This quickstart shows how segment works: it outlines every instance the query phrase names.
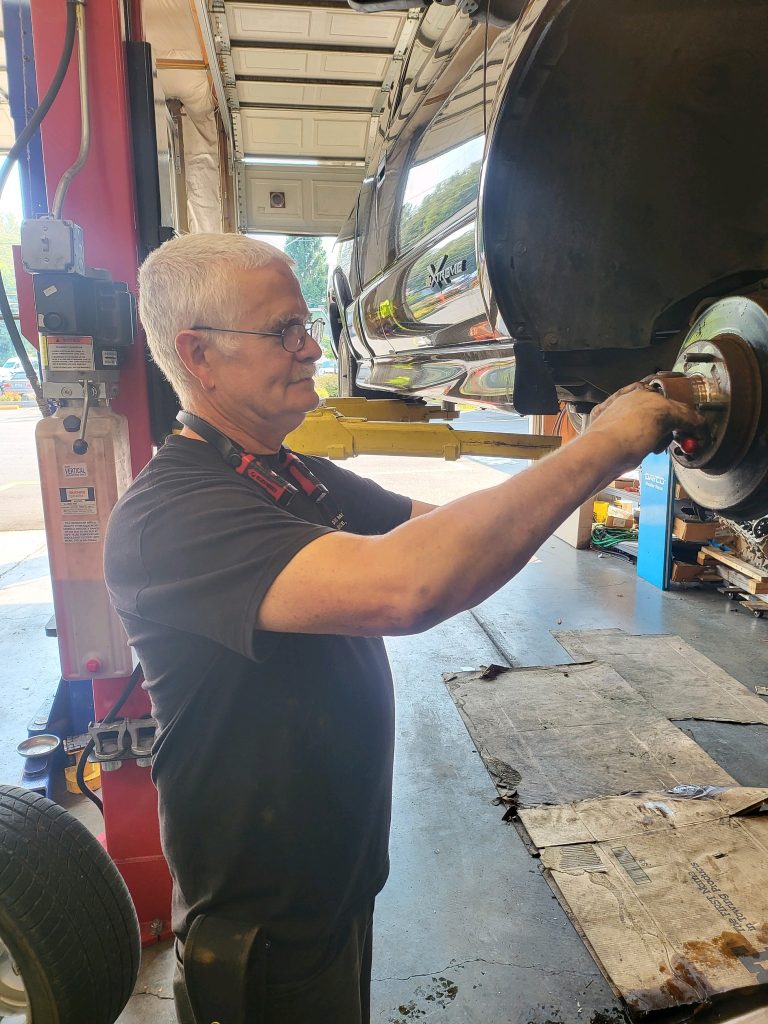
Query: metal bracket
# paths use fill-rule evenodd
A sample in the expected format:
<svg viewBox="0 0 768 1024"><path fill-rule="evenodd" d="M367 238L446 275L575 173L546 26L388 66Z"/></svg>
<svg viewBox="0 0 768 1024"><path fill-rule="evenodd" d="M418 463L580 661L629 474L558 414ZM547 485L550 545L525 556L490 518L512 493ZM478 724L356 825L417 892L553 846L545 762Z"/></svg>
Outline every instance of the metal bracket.
<svg viewBox="0 0 768 1024"><path fill-rule="evenodd" d="M84 400L85 390L83 384L74 382L64 383L45 381L42 386L43 390L43 396L48 399L59 400ZM89 382L89 389L91 401L109 401L118 395L118 385L114 382Z"/></svg>
<svg viewBox="0 0 768 1024"><path fill-rule="evenodd" d="M335 460L342 460L364 454L438 457L452 462L466 455L494 456L514 459L537 460L560 446L561 438L552 436L453 430L448 424L427 422L432 418L448 418L441 407L416 407L394 400L342 399L334 403L358 403L357 410L369 415L347 416L336 408L325 406L309 414L300 427L288 436L286 444L301 454L328 457ZM399 405L418 412L400 417L393 407ZM389 406L379 413L376 408L379 404Z"/></svg>
<svg viewBox="0 0 768 1024"><path fill-rule="evenodd" d="M132 719L118 719L114 722L102 723L92 723L89 727L89 736L94 742L94 749L89 757L89 761L101 763L105 770L114 770L121 765L123 760L135 760L139 766L150 766L151 750L157 727L157 721L152 717Z"/></svg>
<svg viewBox="0 0 768 1024"><path fill-rule="evenodd" d="M193 0L192 7L200 28L204 49L204 56L208 64L208 69L226 133L232 140L233 128L230 113L230 108L218 56L219 54L218 39L211 22L211 15L215 16L220 5L213 3L210 8L210 14L205 0Z"/></svg>

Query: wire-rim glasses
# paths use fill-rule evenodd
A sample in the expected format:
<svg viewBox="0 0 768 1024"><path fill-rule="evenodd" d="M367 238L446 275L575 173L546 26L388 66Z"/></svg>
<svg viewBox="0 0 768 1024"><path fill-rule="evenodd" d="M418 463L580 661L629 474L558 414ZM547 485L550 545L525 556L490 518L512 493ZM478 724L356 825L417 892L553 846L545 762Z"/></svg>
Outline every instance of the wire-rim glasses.
<svg viewBox="0 0 768 1024"><path fill-rule="evenodd" d="M321 317L311 321L290 324L280 332L272 332L224 328L207 325L195 325L190 330L196 330L260 336L270 336L280 338L282 347L289 353L296 353L305 347L307 337L310 337L317 342L321 342L324 332L325 322Z"/></svg>

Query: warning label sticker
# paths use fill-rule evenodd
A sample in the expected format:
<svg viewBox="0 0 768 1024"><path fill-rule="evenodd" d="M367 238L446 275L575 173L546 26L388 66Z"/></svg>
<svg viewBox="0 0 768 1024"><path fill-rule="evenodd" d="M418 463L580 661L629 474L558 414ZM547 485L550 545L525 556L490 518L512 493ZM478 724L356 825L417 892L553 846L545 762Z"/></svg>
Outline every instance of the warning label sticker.
<svg viewBox="0 0 768 1024"><path fill-rule="evenodd" d="M46 340L48 367L51 371L85 371L94 369L93 339L89 337L65 337L49 335Z"/></svg>
<svg viewBox="0 0 768 1024"><path fill-rule="evenodd" d="M118 362L116 350L104 350L102 353L102 363L104 367L116 367Z"/></svg>
<svg viewBox="0 0 768 1024"><path fill-rule="evenodd" d="M99 521L63 521L63 540L65 544L101 543L101 531Z"/></svg>
<svg viewBox="0 0 768 1024"><path fill-rule="evenodd" d="M63 464L63 474L65 478L82 478L88 476L87 467L85 464Z"/></svg>
<svg viewBox="0 0 768 1024"><path fill-rule="evenodd" d="M63 515L97 515L95 488L91 487L65 487L59 489L61 509Z"/></svg>

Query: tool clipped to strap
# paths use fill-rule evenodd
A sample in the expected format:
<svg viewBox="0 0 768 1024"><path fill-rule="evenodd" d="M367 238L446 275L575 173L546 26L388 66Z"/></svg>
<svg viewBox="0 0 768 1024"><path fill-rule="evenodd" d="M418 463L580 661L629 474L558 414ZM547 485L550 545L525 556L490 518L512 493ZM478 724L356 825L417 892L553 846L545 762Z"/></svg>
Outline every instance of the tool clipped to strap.
<svg viewBox="0 0 768 1024"><path fill-rule="evenodd" d="M188 427L213 446L227 464L262 490L279 506L288 509L297 495L302 494L318 506L319 515L327 524L337 530L346 529L347 522L343 512L330 496L327 488L314 474L305 463L292 452L282 447L277 454L278 472L268 465L264 457L245 452L243 448L202 418L181 409L176 418L179 422ZM285 473L291 480L285 479L281 472Z"/></svg>
<svg viewBox="0 0 768 1024"><path fill-rule="evenodd" d="M302 462L291 452L282 448L280 454L280 466L287 471L296 482L307 497L317 503L324 501L328 495L328 490Z"/></svg>
<svg viewBox="0 0 768 1024"><path fill-rule="evenodd" d="M241 453L239 465L234 467L238 474L246 477L259 486L268 494L276 504L287 508L297 493L297 488L285 480L272 470L256 459L254 455L246 453Z"/></svg>
<svg viewBox="0 0 768 1024"><path fill-rule="evenodd" d="M213 446L219 453L224 461L240 475L246 477L265 491L276 504L287 508L298 492L298 488L275 472L255 456L246 452L223 433L201 418L182 409L176 417L179 422L188 427Z"/></svg>

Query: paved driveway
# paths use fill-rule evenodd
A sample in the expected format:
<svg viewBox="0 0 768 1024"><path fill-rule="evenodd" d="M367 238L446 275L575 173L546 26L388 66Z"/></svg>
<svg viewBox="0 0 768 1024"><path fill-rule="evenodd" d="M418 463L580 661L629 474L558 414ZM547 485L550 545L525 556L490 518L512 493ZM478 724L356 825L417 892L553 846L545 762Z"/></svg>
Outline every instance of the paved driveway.
<svg viewBox="0 0 768 1024"><path fill-rule="evenodd" d="M20 530L25 531L43 529L43 515L34 434L36 424L40 418L40 413L35 406L16 409L0 409L0 532Z"/></svg>

